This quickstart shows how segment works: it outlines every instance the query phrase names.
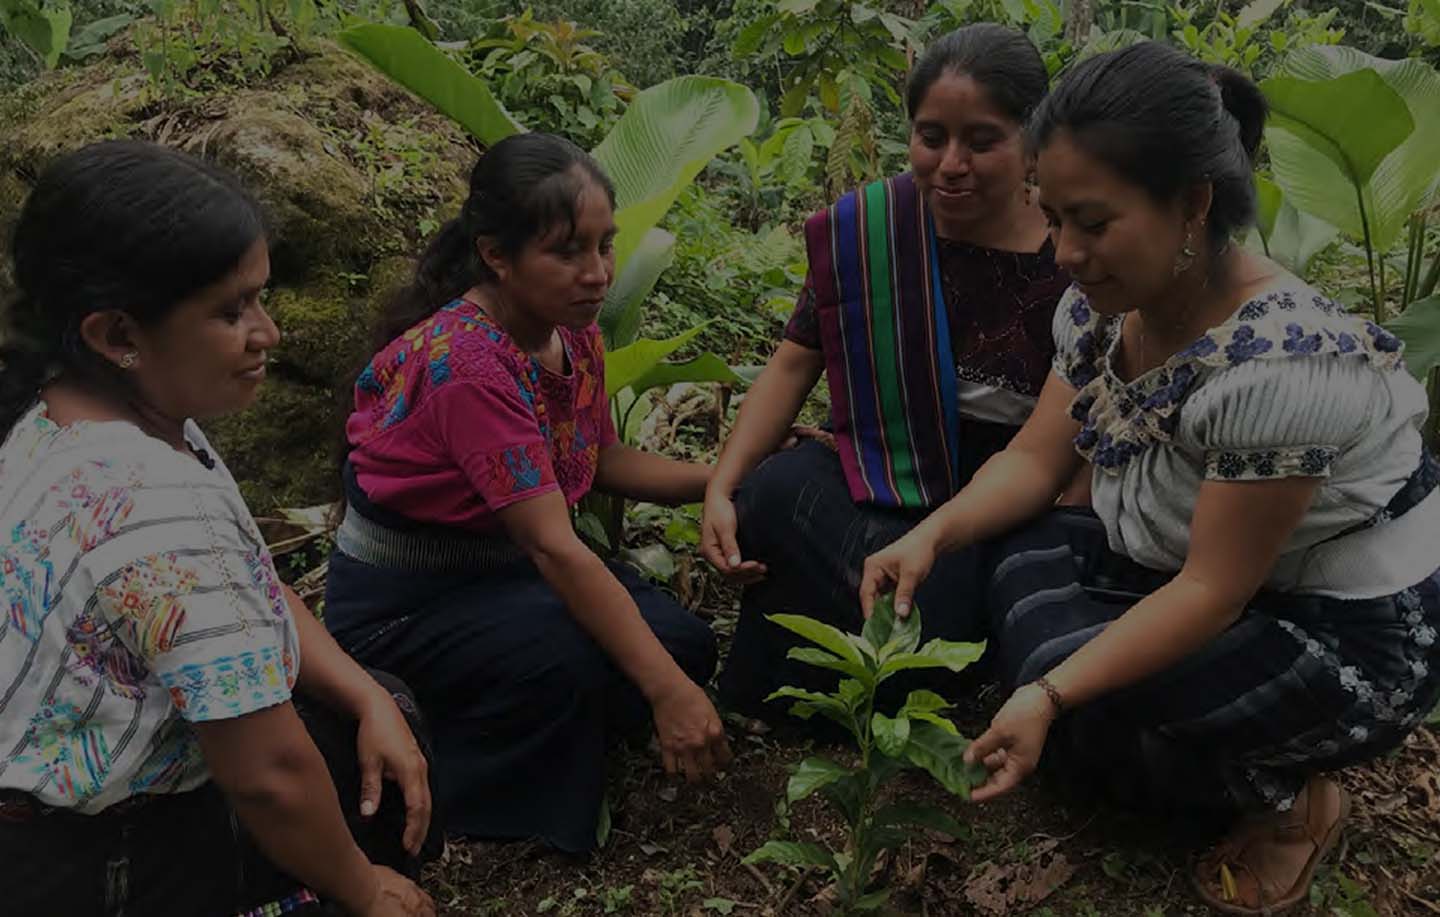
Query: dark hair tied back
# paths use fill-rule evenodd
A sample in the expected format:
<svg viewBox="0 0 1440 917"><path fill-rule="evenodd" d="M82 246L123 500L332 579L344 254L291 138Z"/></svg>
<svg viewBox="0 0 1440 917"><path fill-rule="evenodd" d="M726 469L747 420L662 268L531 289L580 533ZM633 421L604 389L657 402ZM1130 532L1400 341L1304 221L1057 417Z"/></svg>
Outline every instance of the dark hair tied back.
<svg viewBox="0 0 1440 917"><path fill-rule="evenodd" d="M1035 46L1025 34L1015 29L991 23L979 23L957 29L941 37L929 46L910 74L906 96L907 114L913 119L929 90L942 75L955 74L969 77L985 89L993 103L1016 122L1024 122L1045 95L1049 84L1048 72L1041 56Z"/></svg>
<svg viewBox="0 0 1440 917"><path fill-rule="evenodd" d="M88 314L119 309L143 325L155 324L196 292L222 279L264 235L263 219L256 203L231 176L214 166L178 151L139 141L109 141L90 145L62 157L47 167L26 200L14 229L12 252L18 297L5 310L0 359L0 432L7 432L35 401L40 388L57 372L96 379L103 384L124 384L124 379L81 341L79 328Z"/></svg>
<svg viewBox="0 0 1440 917"><path fill-rule="evenodd" d="M1206 223L1212 248L1222 248L1238 231L1254 223L1256 203L1253 170L1269 108L1262 93L1248 77L1232 69L1204 64L1166 45L1149 41L1089 58L1075 66L1038 108L1027 131L1032 150L1041 151L1061 129L1082 149L1161 201L1171 201L1194 185L1210 182L1214 195Z"/></svg>
<svg viewBox="0 0 1440 917"><path fill-rule="evenodd" d="M377 350L472 287L496 279L478 255L477 239L488 238L508 257L517 254L525 244L561 225L574 230L579 199L589 182L600 185L614 207L616 197L611 182L594 159L569 140L552 134L535 132L512 135L497 143L482 155L470 174L469 193L458 217L447 222L434 237L419 260L413 280L388 303L377 326L375 345Z"/></svg>

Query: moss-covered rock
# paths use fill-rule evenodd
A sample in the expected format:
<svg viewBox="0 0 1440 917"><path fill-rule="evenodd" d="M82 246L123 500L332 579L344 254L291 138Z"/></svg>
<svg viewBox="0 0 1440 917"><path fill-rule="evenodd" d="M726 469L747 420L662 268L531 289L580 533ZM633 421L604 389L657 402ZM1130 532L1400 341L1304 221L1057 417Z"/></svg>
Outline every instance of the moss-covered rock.
<svg viewBox="0 0 1440 917"><path fill-rule="evenodd" d="M201 98L167 99L153 89L134 56L117 51L84 68L60 70L0 97L0 240L7 240L21 202L38 173L56 156L102 138L133 137L164 143L216 161L239 175L265 207L271 238L274 287L268 304L283 334L271 375L254 407L208 427L255 511L320 502L337 495L336 459L354 374L369 356L372 326L379 304L408 276L424 232L457 211L476 152L474 141L437 113L361 61L328 42L311 41L303 53L287 56L264 81L207 93ZM0 269L0 299L10 298L8 266Z"/></svg>

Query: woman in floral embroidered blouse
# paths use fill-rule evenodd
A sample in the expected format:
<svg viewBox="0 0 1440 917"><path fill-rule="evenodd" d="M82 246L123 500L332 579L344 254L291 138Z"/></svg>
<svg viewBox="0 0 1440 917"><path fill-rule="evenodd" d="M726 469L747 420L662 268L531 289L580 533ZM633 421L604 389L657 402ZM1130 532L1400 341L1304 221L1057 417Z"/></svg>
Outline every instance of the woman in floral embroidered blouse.
<svg viewBox="0 0 1440 917"><path fill-rule="evenodd" d="M234 481L194 422L239 410L253 401L279 333L259 302L270 267L259 211L232 178L197 160L147 143L115 142L89 146L50 165L26 201L15 230L14 257L19 299L8 308L0 374L0 532L0 593L9 612L0 628L0 859L6 863L5 913L14 917L316 913L326 898L351 915L433 916L430 898L390 867L417 873L429 827L430 787L406 689L384 674L372 677L346 656L294 593L282 583ZM400 784L381 787L382 772Z"/></svg>
<svg viewBox="0 0 1440 917"><path fill-rule="evenodd" d="M666 769L696 780L721 767L730 756L720 721L702 688L716 664L710 628L626 567L603 562L577 538L569 511L592 487L652 502L691 503L701 496L709 469L638 452L617 442L606 395L601 337L595 322L614 271L613 188L593 159L561 137L529 132L498 142L476 164L461 217L447 224L421 260L414 283L398 296L381 331L381 347L357 380L345 472L348 509L328 571L326 624L358 658L395 672L412 683L435 732L443 814L451 831L485 837L541 839L568 852L592 849L603 802L607 742L654 727Z"/></svg>
<svg viewBox="0 0 1440 917"><path fill-rule="evenodd" d="M1031 421L968 487L911 534L867 560L861 602L892 586L902 608L941 551L965 549L984 558L974 592L983 596L1011 697L966 755L992 771L977 801L1005 793L1043 760L1090 789L1167 811L1201 808L1249 815L1198 863L1191 878L1202 900L1229 914L1273 913L1305 898L1316 865L1337 840L1348 812L1349 797L1322 773L1393 749L1440 699L1440 474L1420 439L1426 396L1401 363L1399 342L1380 327L1358 320L1272 263L1230 243L1255 215L1251 163L1265 119L1265 101L1253 84L1234 71L1208 68L1162 45L1145 43L1079 64L1040 108L1031 127L1041 191L1061 262L1078 281L1055 313L1056 362ZM1080 460L1092 461L1092 511L1050 509Z"/></svg>

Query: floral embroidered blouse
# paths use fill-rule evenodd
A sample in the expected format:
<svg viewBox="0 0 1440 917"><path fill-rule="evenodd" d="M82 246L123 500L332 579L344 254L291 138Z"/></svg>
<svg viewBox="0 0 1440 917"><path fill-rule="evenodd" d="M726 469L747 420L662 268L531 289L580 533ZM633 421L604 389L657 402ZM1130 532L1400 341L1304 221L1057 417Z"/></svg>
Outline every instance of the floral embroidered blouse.
<svg viewBox="0 0 1440 917"><path fill-rule="evenodd" d="M1246 481L1295 476L1323 478L1311 508L1285 547L1269 582L1270 588L1353 598L1385 596L1415 584L1440 566L1440 493L1432 492L1398 518L1388 519L1384 509L1417 475L1423 453L1419 428L1428 410L1424 390L1403 366L1400 341L1381 327L1348 315L1339 305L1288 275L1162 365L1126 383L1112 369L1122 320L1095 312L1078 286L1069 289L1055 313L1056 373L1077 390L1070 413L1083 425L1074 442L1079 453L1093 463L1092 501L1116 551L1157 570L1179 570L1188 552L1190 522L1199 488L1204 480Z"/></svg>
<svg viewBox="0 0 1440 917"><path fill-rule="evenodd" d="M605 388L603 345L597 325L578 331L560 327L569 373L553 373L523 351L474 303L458 298L403 334L373 358L356 381L354 411L347 422L350 458L360 488L375 504L414 520L493 535L500 531L496 510L558 489L572 506L592 487L600 450L617 441Z"/></svg>
<svg viewBox="0 0 1440 917"><path fill-rule="evenodd" d="M47 804L92 813L138 794L184 792L202 784L210 777L190 723L236 717L289 700L299 668L299 649L293 620L265 544L229 472L218 461L213 471L125 422L54 424L41 401L19 421L0 447L0 596L6 611L0 622L0 788L27 792ZM214 453L193 423L186 426L191 446Z"/></svg>

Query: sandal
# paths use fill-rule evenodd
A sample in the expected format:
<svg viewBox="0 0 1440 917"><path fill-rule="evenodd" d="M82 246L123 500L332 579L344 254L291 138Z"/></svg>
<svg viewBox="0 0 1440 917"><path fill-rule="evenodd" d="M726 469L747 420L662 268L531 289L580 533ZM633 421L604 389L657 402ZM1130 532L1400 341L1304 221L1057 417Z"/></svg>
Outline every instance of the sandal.
<svg viewBox="0 0 1440 917"><path fill-rule="evenodd" d="M1198 897L1211 908L1222 913L1255 917L1272 917L1306 900L1316 869L1340 838L1351 811L1351 798L1345 790L1337 785L1339 800L1339 815L1328 827L1318 828L1309 816L1304 823L1280 826L1257 824L1245 828L1223 841L1198 861L1191 873L1191 883ZM1302 871L1285 894L1271 902L1259 875L1243 860L1243 855L1254 842L1263 838L1287 838L1307 838L1315 848ZM1248 877L1259 905L1252 907L1239 903L1240 893L1236 877ZM1315 788L1322 778L1312 778L1310 787ZM1311 812L1318 811L1312 804Z"/></svg>

